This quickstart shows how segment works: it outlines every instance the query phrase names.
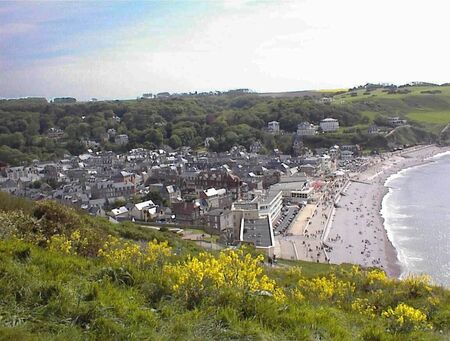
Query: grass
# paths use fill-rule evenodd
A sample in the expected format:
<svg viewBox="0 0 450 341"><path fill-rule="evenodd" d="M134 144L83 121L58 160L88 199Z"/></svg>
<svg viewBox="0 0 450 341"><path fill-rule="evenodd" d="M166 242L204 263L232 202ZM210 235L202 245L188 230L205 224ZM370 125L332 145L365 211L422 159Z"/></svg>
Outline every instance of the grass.
<svg viewBox="0 0 450 341"><path fill-rule="evenodd" d="M372 123L373 121L378 114L379 116L379 113L374 111L362 111L361 114L362 116L367 117Z"/></svg>
<svg viewBox="0 0 450 341"><path fill-rule="evenodd" d="M198 249L174 235L151 230L131 224L109 226L107 222L90 217L56 204L32 203L30 215L46 211L39 221L31 219L10 220L20 215L16 211L28 203L16 202L14 209L1 210L5 202L0 202L0 290L0 340L288 340L448 340L450 336L450 291L429 285L421 279L409 279L402 281L388 279L382 271L369 269L363 270L350 265L328 265L298 261L278 260L279 267L261 266L258 259L235 252L238 262L229 254L214 253L208 261L198 258ZM72 234L72 225L78 222L89 227L90 235L100 238L105 231L138 243L155 238L161 241L168 240L172 248L163 258L144 265L136 260L132 252L129 257L100 258L97 254L83 255L71 254L51 248L52 244L35 242L41 233L59 231L67 236ZM408 309L426 315L428 326L413 318L411 328L382 316L387 309L396 307L401 303L407 305ZM246 284L265 285L255 292ZM148 257L158 252L154 250L141 256ZM214 281L222 279L220 286L213 286ZM276 290L281 291L281 297L276 299ZM102 249L108 250L108 246L103 243ZM23 240L16 239L20 232ZM222 271L216 264L223 264Z"/></svg>
<svg viewBox="0 0 450 341"><path fill-rule="evenodd" d="M348 88L337 88L335 89L323 89L317 90L318 92L325 93L330 93L347 92L348 90Z"/></svg>
<svg viewBox="0 0 450 341"><path fill-rule="evenodd" d="M279 305L265 297L249 296L247 302L229 300L214 305L207 300L192 309L187 309L182 302L171 296L158 298L153 285L158 282L158 275L134 270L129 265L125 268L134 276L134 283L124 285L120 280L119 268L112 268L103 260L64 255L46 250L23 242L0 240L1 277L0 282L0 339L15 340L59 340L63 339L80 340L92 339L103 340L141 339L154 340L296 340L311 339L334 340L366 339L364 335L378 335L384 340L408 340L412 339L443 340L448 336L448 317L442 304L435 315L444 328L442 332L436 331L390 334L379 317L370 319L360 314L341 307L332 301L320 301L312 295L301 302L292 301L284 305ZM307 280L337 273L344 281L347 275L341 271L351 271L351 265L340 266L280 260L281 268L267 268L267 274L285 288L295 287L298 274L288 271L292 267L301 268L301 277ZM407 292L400 288L382 286L383 295L391 295L394 300L405 295L405 300L410 304L420 305L421 299L406 298ZM440 289L435 289L434 296L439 298L443 303L449 305L449 293ZM21 260L14 256L18 249L30 248L29 257ZM112 270L118 273L112 277L109 275ZM371 292L362 295L371 296Z"/></svg>
<svg viewBox="0 0 450 341"><path fill-rule="evenodd" d="M406 115L407 118L414 121L434 124L443 125L450 123L450 110L444 111L432 111L425 110L421 111L417 111L411 112Z"/></svg>
<svg viewBox="0 0 450 341"><path fill-rule="evenodd" d="M372 123L378 115L386 117L391 116L399 116L408 120L411 124L437 136L450 121L450 86L423 86L419 87L410 87L399 89L400 91L405 89L409 91L408 93L389 94L381 89L372 90L368 95L364 89L355 91L356 96L351 96L351 92L335 96L335 105L349 105L357 110ZM414 135L405 140L413 142L421 142Z"/></svg>

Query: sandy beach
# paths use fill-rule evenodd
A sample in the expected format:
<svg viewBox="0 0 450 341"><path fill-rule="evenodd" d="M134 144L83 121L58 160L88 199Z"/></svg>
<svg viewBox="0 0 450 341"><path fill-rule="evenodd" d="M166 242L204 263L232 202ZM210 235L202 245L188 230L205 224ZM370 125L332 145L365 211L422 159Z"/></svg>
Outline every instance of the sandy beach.
<svg viewBox="0 0 450 341"><path fill-rule="evenodd" d="M351 174L348 182L341 191L341 195L336 198L337 206L333 209L322 239L324 241L326 257L334 264L348 263L359 264L363 266L376 266L384 269L391 277L399 277L402 272L402 267L398 260L396 251L389 239L383 224L383 219L380 212L383 198L388 191L384 184L387 178L403 169L429 162L429 158L439 153L449 150L449 148L442 148L432 145L411 148L393 153L387 153L373 158L367 170L358 174Z"/></svg>
<svg viewBox="0 0 450 341"><path fill-rule="evenodd" d="M364 171L350 174L327 183L316 195L317 200L305 206L300 212L285 234L275 236L275 253L279 258L303 260L314 262L339 264L344 263L358 264L367 267L375 266L384 269L390 277L400 277L403 268L398 260L397 252L388 237L381 214L381 209L383 198L388 192L388 188L384 185L388 177L404 169L425 163L430 162L429 158L439 153L447 151L450 147L443 148L432 145L414 147L391 153L387 153L369 158Z"/></svg>

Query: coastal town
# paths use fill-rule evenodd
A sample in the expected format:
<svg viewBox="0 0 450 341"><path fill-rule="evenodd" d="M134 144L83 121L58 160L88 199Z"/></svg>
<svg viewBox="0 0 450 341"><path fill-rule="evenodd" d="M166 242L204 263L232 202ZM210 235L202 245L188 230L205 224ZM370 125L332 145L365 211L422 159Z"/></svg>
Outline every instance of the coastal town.
<svg viewBox="0 0 450 341"><path fill-rule="evenodd" d="M248 0L150 1L32 1L0 0L0 340L125 340L190 341L264 340L365 341L450 340L450 85L448 33L448 2L441 2L281 1Z"/></svg>
<svg viewBox="0 0 450 341"><path fill-rule="evenodd" d="M299 123L293 143L294 155L284 155L277 149L266 155L258 154L260 143L256 142L248 149L236 144L228 152L220 153L194 151L190 148L148 150L140 147L121 154L110 151L95 150L95 144L91 143L87 153L76 156L67 155L64 159L52 162L35 161L28 165L12 167L6 164L0 166L0 187L2 191L36 200L49 199L80 208L92 215L103 217L115 223L130 221L149 228L170 230L202 243L206 236L211 236L209 246L217 248L248 243L265 252L268 257L328 263L352 262L367 266L386 267L390 274L399 274L394 253L382 225L379 213L383 195L383 170L373 175L373 170L386 165L385 154L364 155L358 145L344 145L312 150L303 145L303 137L337 130L339 126L338 120L326 117L318 126L305 122ZM272 121L267 123L267 130L274 134L281 133L278 122ZM116 143L127 146L127 135L114 135ZM58 135L58 131L50 129L49 133ZM400 153L407 152L400 150L390 154Z"/></svg>

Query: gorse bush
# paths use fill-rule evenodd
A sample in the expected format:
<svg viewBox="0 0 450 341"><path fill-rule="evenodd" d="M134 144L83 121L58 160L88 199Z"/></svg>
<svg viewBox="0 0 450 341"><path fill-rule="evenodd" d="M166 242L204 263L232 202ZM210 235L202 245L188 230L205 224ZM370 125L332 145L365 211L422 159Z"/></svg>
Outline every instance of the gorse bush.
<svg viewBox="0 0 450 341"><path fill-rule="evenodd" d="M300 291L303 295L308 296L316 297L322 301L332 301L340 303L350 302L356 289L355 284L347 281L338 280L334 274L330 274L329 278L323 277L315 278L311 280L303 279L299 280L298 285Z"/></svg>
<svg viewBox="0 0 450 341"><path fill-rule="evenodd" d="M427 323L427 316L421 311L405 304L401 303L393 309L391 307L381 314L383 317L389 320L389 324L391 329L396 332L398 331L403 332L409 332L413 330L432 328L432 325Z"/></svg>
<svg viewBox="0 0 450 341"><path fill-rule="evenodd" d="M186 301L187 305L191 307L200 303L203 299L216 297L224 293L232 293L236 297L241 298L251 294L267 295L272 297L277 301L282 301L286 298L282 289L278 288L274 280L265 275L261 263L264 259L262 255L255 257L241 249L223 251L216 257L208 253L202 253L197 257L193 257L184 262L171 265L167 265L164 269L164 275L168 276L172 289L176 295Z"/></svg>
<svg viewBox="0 0 450 341"><path fill-rule="evenodd" d="M99 256L105 258L107 262L116 265L132 265L140 268L145 267L157 266L161 267L164 262L172 253L172 248L169 246L167 241L159 242L155 239L149 242L143 247L134 242L126 241L120 239L109 235L108 239L98 253Z"/></svg>

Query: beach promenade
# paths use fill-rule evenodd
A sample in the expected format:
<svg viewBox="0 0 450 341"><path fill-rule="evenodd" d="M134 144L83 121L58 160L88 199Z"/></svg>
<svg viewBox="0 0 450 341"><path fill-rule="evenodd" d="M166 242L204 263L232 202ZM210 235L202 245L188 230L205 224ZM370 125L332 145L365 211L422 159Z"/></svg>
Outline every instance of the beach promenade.
<svg viewBox="0 0 450 341"><path fill-rule="evenodd" d="M316 203L306 205L301 211L284 236L276 236L276 241L275 252L280 258L318 262L329 262L323 242L323 236L333 210L335 200L345 183L345 179L336 179L326 184L317 195Z"/></svg>

